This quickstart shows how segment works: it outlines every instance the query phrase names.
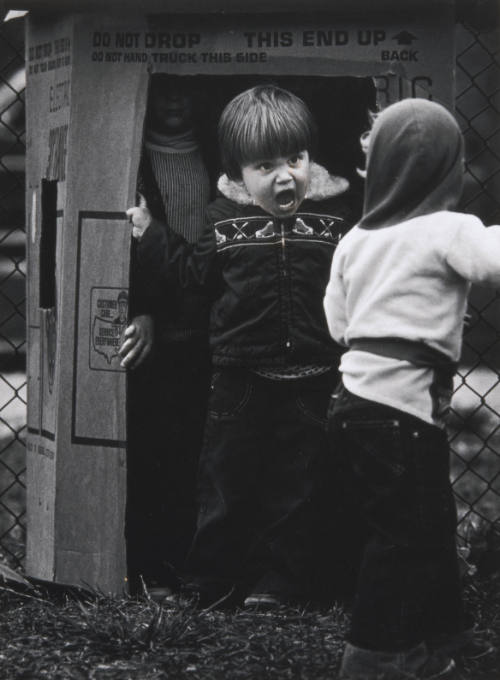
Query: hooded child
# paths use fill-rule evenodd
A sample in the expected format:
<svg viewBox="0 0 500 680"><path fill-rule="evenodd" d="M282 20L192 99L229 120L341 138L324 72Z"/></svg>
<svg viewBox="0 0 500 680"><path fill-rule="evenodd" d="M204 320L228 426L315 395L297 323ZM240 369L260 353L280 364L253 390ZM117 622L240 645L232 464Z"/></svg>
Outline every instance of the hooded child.
<svg viewBox="0 0 500 680"><path fill-rule="evenodd" d="M485 227L476 216L455 211L462 191L464 165L462 136L455 118L441 105L422 99L408 99L389 106L377 116L369 137L363 214L360 222L344 237L335 252L323 306L332 338L347 347L340 364L342 383L329 407L329 432L334 455L343 476L346 515L361 533L363 547L350 633L343 658L342 677L356 680L452 677L460 647L471 642L471 631L464 615L455 541L457 514L449 477L449 449L445 426L453 385L453 377L461 352L464 317L471 283L500 287L500 226Z"/></svg>

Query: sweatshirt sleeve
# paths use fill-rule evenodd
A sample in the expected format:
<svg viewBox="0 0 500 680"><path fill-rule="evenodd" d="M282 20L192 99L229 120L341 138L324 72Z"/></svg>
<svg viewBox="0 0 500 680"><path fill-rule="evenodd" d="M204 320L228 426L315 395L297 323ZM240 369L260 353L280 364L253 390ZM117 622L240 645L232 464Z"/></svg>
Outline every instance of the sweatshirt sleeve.
<svg viewBox="0 0 500 680"><path fill-rule="evenodd" d="M479 219L472 215L463 215L463 219L456 232L446 255L446 260L450 267L465 279L477 284L496 288L500 288L500 226L485 227Z"/></svg>
<svg viewBox="0 0 500 680"><path fill-rule="evenodd" d="M338 247L334 254L331 268L330 279L327 286L323 303L328 327L331 336L339 344L346 345L345 334L347 326L345 291L341 268L341 256Z"/></svg>

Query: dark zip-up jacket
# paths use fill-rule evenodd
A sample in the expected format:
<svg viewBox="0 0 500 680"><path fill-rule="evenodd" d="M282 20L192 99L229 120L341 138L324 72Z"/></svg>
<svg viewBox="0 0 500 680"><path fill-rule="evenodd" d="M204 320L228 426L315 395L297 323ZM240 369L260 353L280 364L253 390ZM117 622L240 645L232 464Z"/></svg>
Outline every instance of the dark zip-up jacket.
<svg viewBox="0 0 500 680"><path fill-rule="evenodd" d="M210 296L209 340L214 364L253 367L336 363L341 351L328 332L323 306L323 297L329 277L333 252L342 235L352 226L354 219L350 205L339 193L345 190L347 183L340 184L319 166L314 166L311 196L306 198L295 215L285 218L273 217L246 199L244 190L239 183L227 183L225 194L208 206L206 229L196 244L190 244L159 221L154 219L137 246L139 266L150 275L151 287L170 285L176 280L184 287L203 288Z"/></svg>

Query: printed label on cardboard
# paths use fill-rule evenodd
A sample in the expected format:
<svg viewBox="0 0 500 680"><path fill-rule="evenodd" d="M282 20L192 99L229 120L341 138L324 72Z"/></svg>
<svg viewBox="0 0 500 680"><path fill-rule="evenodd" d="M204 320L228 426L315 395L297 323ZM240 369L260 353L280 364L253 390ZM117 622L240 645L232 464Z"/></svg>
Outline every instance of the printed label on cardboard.
<svg viewBox="0 0 500 680"><path fill-rule="evenodd" d="M53 71L70 65L71 61L71 41L69 37L59 37L32 45L28 48L28 60L27 67L29 75L36 75Z"/></svg>
<svg viewBox="0 0 500 680"><path fill-rule="evenodd" d="M130 229L124 213L92 212L79 212L77 256L77 289L75 315L75 354L72 403L72 442L80 444L119 447L125 446L126 434L126 419L122 401L125 390L126 371L121 367L118 352L127 323L128 307L128 280L129 262L124 256L130 243Z"/></svg>
<svg viewBox="0 0 500 680"><path fill-rule="evenodd" d="M44 457L49 460L53 461L55 458L55 453L53 448L53 444L47 445L47 442L39 443L40 439L39 437L34 438L28 437L26 446L29 453L33 453Z"/></svg>
<svg viewBox="0 0 500 680"><path fill-rule="evenodd" d="M331 59L346 58L375 61L395 61L418 62L431 46L422 30L412 26L410 32L405 24L375 26L371 24L339 27L337 22L330 26L321 25L300 29L280 30L273 26L256 28L252 30L239 29L224 30L218 27L216 33L204 28L197 31L172 27L167 31L127 31L110 29L94 31L91 36L92 62L125 63L141 63L147 60L154 64L160 63L211 64L232 62L236 64L266 62L275 56L302 54L311 57L319 57L322 52Z"/></svg>
<svg viewBox="0 0 500 680"><path fill-rule="evenodd" d="M418 19L406 19L400 15L380 15L375 19L368 14L353 21L326 16L316 22L302 16L293 22L284 17L269 16L265 24L262 16L230 17L217 17L217 22L203 21L196 18L170 17L163 23L161 18L148 28L101 26L88 32L86 52L81 58L99 67L128 64L132 67L145 64L150 72L175 71L180 74L215 74L248 73L304 75L311 73L330 76L343 75L366 76L390 73L415 83L414 89L434 90L443 101L442 91L447 92L451 88L449 74L453 66L453 23L448 7L438 7Z"/></svg>
<svg viewBox="0 0 500 680"><path fill-rule="evenodd" d="M120 366L120 359L118 351L123 341L125 330L127 326L128 310L128 290L120 288L93 288L91 292L91 310L90 314L91 326L90 336L91 340L90 347L90 368L94 370L110 369L123 370Z"/></svg>

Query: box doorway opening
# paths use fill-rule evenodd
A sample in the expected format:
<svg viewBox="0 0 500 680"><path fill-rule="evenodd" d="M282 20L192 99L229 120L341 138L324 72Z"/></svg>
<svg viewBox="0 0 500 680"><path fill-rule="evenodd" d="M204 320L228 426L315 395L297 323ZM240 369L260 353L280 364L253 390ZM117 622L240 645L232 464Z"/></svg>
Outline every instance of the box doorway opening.
<svg viewBox="0 0 500 680"><path fill-rule="evenodd" d="M183 572L183 563L195 529L197 509L196 490L197 461L202 444L210 371L208 354L188 365L184 355L185 375L170 373L172 363L166 355L170 352L184 352L175 341L169 348L157 346L146 364L131 373L128 390L128 476L126 529L129 581L132 591L141 588L142 578L148 587L159 585L175 585L176 575ZM376 89L373 78L312 76L299 78L288 76L185 76L154 74L149 79L149 103L158 87L190 94L191 125L207 171L210 187L208 199L215 199L217 180L222 171L217 144L217 124L223 108L238 93L258 84L274 84L294 92L307 103L318 125L318 148L314 159L331 173L348 179L355 210L361 214L363 181L355 169L364 166L365 158L360 145L360 137L370 126L370 111L376 110ZM149 133L154 113L150 103L146 109L143 140L154 149L155 137ZM180 401L186 405L187 413L178 412ZM134 298L134 280L132 276L130 298ZM139 175L138 190L145 179ZM143 156L148 151L143 143Z"/></svg>

